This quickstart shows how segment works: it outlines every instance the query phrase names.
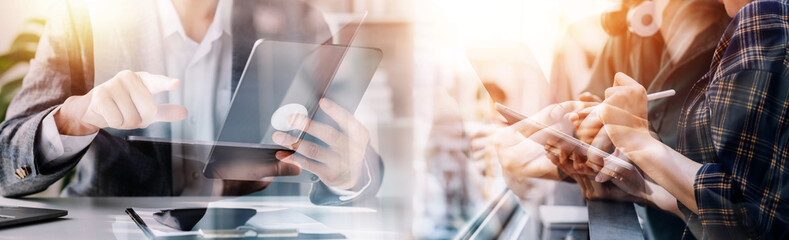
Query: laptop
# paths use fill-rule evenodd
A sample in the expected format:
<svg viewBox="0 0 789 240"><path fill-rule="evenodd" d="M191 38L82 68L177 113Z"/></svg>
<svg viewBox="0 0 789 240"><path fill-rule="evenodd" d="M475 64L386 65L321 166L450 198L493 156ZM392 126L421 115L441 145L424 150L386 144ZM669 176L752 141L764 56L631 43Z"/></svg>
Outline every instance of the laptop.
<svg viewBox="0 0 789 240"><path fill-rule="evenodd" d="M0 206L0 228L5 228L22 224L42 221L65 216L69 213L64 210L47 209L39 208L18 207L6 206Z"/></svg>

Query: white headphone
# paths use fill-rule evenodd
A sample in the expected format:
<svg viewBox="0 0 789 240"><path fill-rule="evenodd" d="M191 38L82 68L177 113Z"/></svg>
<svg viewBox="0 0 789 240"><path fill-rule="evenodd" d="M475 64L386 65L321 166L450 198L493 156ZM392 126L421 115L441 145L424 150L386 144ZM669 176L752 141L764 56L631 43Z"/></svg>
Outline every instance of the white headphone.
<svg viewBox="0 0 789 240"><path fill-rule="evenodd" d="M655 34L659 31L661 22L662 19L655 15L655 5L653 1L644 1L637 6L633 8L628 12L627 17L627 23L629 31L638 35L642 37L647 37L651 36Z"/></svg>

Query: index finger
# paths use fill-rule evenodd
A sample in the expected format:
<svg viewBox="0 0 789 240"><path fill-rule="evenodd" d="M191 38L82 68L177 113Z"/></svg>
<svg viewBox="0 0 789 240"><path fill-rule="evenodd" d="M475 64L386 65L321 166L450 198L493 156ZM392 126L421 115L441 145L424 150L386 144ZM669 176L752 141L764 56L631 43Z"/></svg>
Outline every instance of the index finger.
<svg viewBox="0 0 789 240"><path fill-rule="evenodd" d="M640 84L631 77L624 73L620 72L619 72L615 74L614 82L614 86L640 86Z"/></svg>
<svg viewBox="0 0 789 240"><path fill-rule="evenodd" d="M559 114L559 116L563 115L570 112L577 112L582 111L591 107L593 107L599 104L599 102L581 101L567 101L565 102L559 103L558 105L564 112L553 113L555 114Z"/></svg>
<svg viewBox="0 0 789 240"><path fill-rule="evenodd" d="M336 148L344 150L349 149L349 139L343 134L333 127L317 121L313 121L304 115L298 114L292 114L289 119L291 126L306 132L331 146L332 148Z"/></svg>
<svg viewBox="0 0 789 240"><path fill-rule="evenodd" d="M529 137L529 139L538 143L545 145L551 145L560 149L566 153L570 153L576 151L580 146L577 140L570 135L574 129L573 123L568 122L558 122L550 126L547 126L536 132Z"/></svg>
<svg viewBox="0 0 789 240"><path fill-rule="evenodd" d="M177 88L180 84L180 80L160 75L151 74L146 72L135 72L140 78L146 87L150 92L152 94L160 93L161 92L173 90Z"/></svg>
<svg viewBox="0 0 789 240"><path fill-rule="evenodd" d="M596 95L593 94L589 92L584 92L579 95L579 101L588 102L602 102L602 99Z"/></svg>
<svg viewBox="0 0 789 240"><path fill-rule="evenodd" d="M362 127L360 123L356 120L352 113L351 113L339 105L327 98L322 98L319 103L322 110L338 124L341 130L350 136L356 136L359 131L365 131L366 129Z"/></svg>
<svg viewBox="0 0 789 240"><path fill-rule="evenodd" d="M613 146L608 137L608 134L603 127L598 133L592 140L590 144L594 147L607 152ZM594 153L592 149L589 149L587 155L587 162L588 162L587 166L591 166L588 164L594 164L592 168L598 171L604 166L604 158Z"/></svg>
<svg viewBox="0 0 789 240"><path fill-rule="evenodd" d="M542 124L530 118L525 118L507 127L508 128L520 133L525 137L529 137L535 133L541 130L545 127L544 124Z"/></svg>

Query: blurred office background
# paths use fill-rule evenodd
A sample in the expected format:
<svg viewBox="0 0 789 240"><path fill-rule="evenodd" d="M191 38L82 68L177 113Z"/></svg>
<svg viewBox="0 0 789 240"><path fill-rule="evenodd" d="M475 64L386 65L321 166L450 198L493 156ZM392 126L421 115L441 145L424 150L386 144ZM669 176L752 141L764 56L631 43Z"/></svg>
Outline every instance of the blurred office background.
<svg viewBox="0 0 789 240"><path fill-rule="evenodd" d="M487 131L495 121L491 98L530 114L545 104L572 98L585 86L595 56L601 50L606 37L600 26L599 14L614 4L609 0L487 0L305 0L321 10L334 30L365 10L369 13L353 45L381 48L385 57L355 115L371 130L373 141L385 161L386 173L379 197L402 203L405 222L385 222L400 226L416 238L446 238L454 236L487 201L504 187L495 157L491 156L473 160L470 145L471 138L482 131ZM5 52L19 33L26 32L40 32L40 27L28 23L29 19L46 17L50 0L0 1L0 52ZM551 182L534 182L533 198L542 201L550 196ZM0 77L0 86L24 74L26 67L24 63ZM54 187L38 196L57 196L58 188Z"/></svg>

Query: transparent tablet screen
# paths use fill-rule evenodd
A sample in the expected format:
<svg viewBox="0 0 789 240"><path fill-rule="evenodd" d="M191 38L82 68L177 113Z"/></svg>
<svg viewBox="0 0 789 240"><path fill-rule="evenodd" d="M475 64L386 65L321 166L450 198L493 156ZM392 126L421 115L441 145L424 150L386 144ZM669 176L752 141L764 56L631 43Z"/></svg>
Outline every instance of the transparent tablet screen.
<svg viewBox="0 0 789 240"><path fill-rule="evenodd" d="M217 143L232 143L255 144L262 148L283 149L272 140L272 135L277 131L285 132L300 139L317 143L326 146L323 142L297 129L283 129L289 126L287 120L291 113L301 113L316 121L325 123L336 128L336 123L319 109L318 102L324 97L331 99L351 113L355 110L381 59L381 52L375 49L351 47L338 45L316 44L272 41L262 41L254 48L245 71L239 82L226 118L217 137ZM250 169L263 162L277 161L273 154L277 151L259 152L253 156L240 156L237 151L229 156L219 147L215 146L209 158L209 162L224 161L232 162L234 169ZM290 106L299 106L299 112L279 113ZM235 173L234 176L221 176L220 178L246 180ZM277 180L288 180L285 176ZM248 159L242 162L237 159Z"/></svg>

